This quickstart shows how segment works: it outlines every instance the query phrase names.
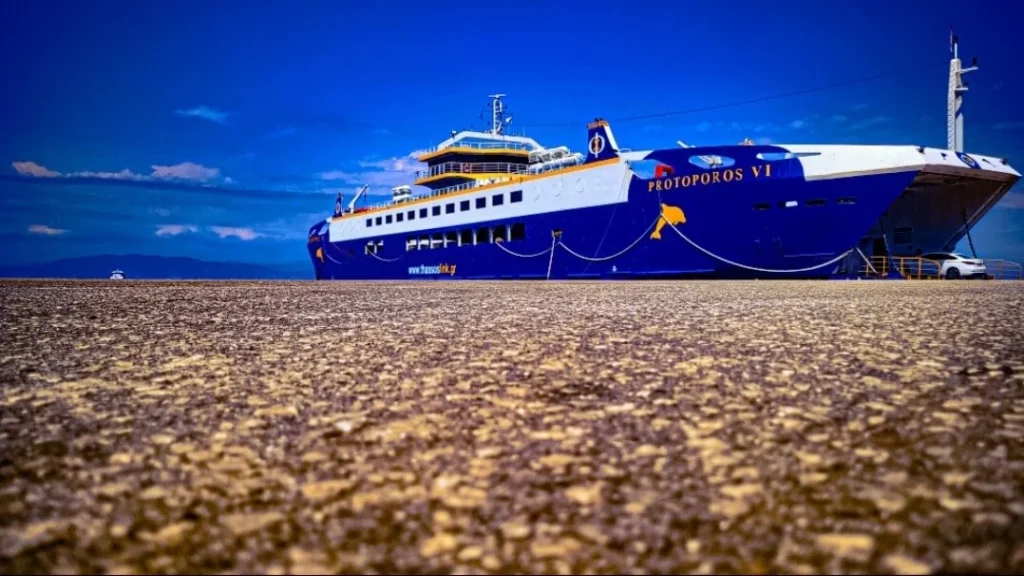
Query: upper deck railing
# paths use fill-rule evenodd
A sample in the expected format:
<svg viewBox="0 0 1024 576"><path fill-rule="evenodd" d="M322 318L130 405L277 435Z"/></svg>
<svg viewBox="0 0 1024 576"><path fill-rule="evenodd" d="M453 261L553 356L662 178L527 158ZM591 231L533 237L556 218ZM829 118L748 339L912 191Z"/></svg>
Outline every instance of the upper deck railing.
<svg viewBox="0 0 1024 576"><path fill-rule="evenodd" d="M463 148L493 150L506 150L529 151L530 147L523 143L502 141L490 142L471 142L459 141L443 146L435 146L427 149L420 155L424 155L451 148Z"/></svg>
<svg viewBox="0 0 1024 576"><path fill-rule="evenodd" d="M423 170L417 171L415 176L417 180L448 174L527 174L529 165L520 163L508 163L504 162L490 163L444 162Z"/></svg>

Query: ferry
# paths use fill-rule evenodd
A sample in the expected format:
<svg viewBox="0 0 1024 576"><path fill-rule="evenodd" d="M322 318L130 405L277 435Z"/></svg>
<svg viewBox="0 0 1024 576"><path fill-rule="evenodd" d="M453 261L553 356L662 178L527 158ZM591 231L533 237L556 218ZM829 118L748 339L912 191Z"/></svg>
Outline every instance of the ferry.
<svg viewBox="0 0 1024 576"><path fill-rule="evenodd" d="M125 279L124 272L119 269L114 269L108 279L115 280L121 280Z"/></svg>
<svg viewBox="0 0 1024 576"><path fill-rule="evenodd" d="M502 93L491 95L491 126L485 131L459 131L418 157L425 167L410 184L428 189L417 196L409 184L393 188L388 202L356 208L368 187L362 187L345 207L339 195L333 215L309 228L307 247L317 280L461 279L829 278L879 256L911 256L952 250L1021 177L1005 158L963 152L962 74L978 69L961 67L953 37L948 100L948 148L909 145L758 145L748 139L735 145L693 147L681 142L670 148L637 151L619 146L610 122L599 118L588 124L585 152L563 146L547 147L530 137L509 134Z"/></svg>

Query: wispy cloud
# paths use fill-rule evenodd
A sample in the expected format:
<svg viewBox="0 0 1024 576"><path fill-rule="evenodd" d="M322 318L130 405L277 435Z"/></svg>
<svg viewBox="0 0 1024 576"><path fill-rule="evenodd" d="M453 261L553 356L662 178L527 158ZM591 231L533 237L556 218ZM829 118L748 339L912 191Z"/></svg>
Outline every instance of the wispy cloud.
<svg viewBox="0 0 1024 576"><path fill-rule="evenodd" d="M297 130L294 126L288 125L264 134L263 138L268 139L273 139L282 138L296 134Z"/></svg>
<svg viewBox="0 0 1024 576"><path fill-rule="evenodd" d="M244 241L251 241L261 236L251 228L245 227L230 227L214 226L210 229L222 239L234 237Z"/></svg>
<svg viewBox="0 0 1024 576"><path fill-rule="evenodd" d="M1007 122L1000 122L993 125L993 129L998 131L1002 131L1024 129L1024 121L1011 121Z"/></svg>
<svg viewBox="0 0 1024 576"><path fill-rule="evenodd" d="M834 125L847 123L849 119L846 115L841 114L837 114L830 117L826 123Z"/></svg>
<svg viewBox="0 0 1024 576"><path fill-rule="evenodd" d="M197 227L193 225L179 224L167 224L165 225L158 225L155 234L159 237L172 237L187 233L193 233L197 232Z"/></svg>
<svg viewBox="0 0 1024 576"><path fill-rule="evenodd" d="M707 132L712 126L710 122L700 122L696 127L696 128L698 132Z"/></svg>
<svg viewBox="0 0 1024 576"><path fill-rule="evenodd" d="M223 125L233 113L225 112L205 106L198 106L193 108L176 110L176 114L185 117L192 117L199 118Z"/></svg>
<svg viewBox="0 0 1024 576"><path fill-rule="evenodd" d="M366 184L372 188L377 187L392 187L404 184L411 185L415 178L415 174L418 170L422 170L425 166L415 159L425 152L419 149L405 156L394 157L378 160L365 160L358 163L359 167L363 169L358 171L332 170L323 172L318 175L321 180L333 182L341 182L358 186Z"/></svg>
<svg viewBox="0 0 1024 576"><path fill-rule="evenodd" d="M149 175L138 174L126 169L116 172L94 171L80 171L65 173L49 169L31 161L20 161L11 163L18 175L40 178L98 179L140 181L154 180L173 181L206 182L216 179L220 174L219 169L206 167L192 162L184 162L171 166L151 165L152 171Z"/></svg>
<svg viewBox="0 0 1024 576"><path fill-rule="evenodd" d="M869 107L868 104L864 103L860 103L853 106L852 109L854 111L861 111L865 110Z"/></svg>
<svg viewBox="0 0 1024 576"><path fill-rule="evenodd" d="M1010 191L995 205L1003 208L1016 209L1024 209L1024 192Z"/></svg>
<svg viewBox="0 0 1024 576"><path fill-rule="evenodd" d="M876 116L852 123L848 126L848 130L853 131L858 131L890 122L894 119L888 116Z"/></svg>
<svg viewBox="0 0 1024 576"><path fill-rule="evenodd" d="M28 232L32 234L51 236L55 236L63 234L68 230L55 228L42 224L33 224L28 227Z"/></svg>
<svg viewBox="0 0 1024 576"><path fill-rule="evenodd" d="M176 165L170 166L152 166L152 171L151 177L159 179L175 179L197 181L205 182L218 177L220 173L219 169L206 167L202 165L190 162L183 162Z"/></svg>
<svg viewBox="0 0 1024 576"><path fill-rule="evenodd" d="M60 176L60 173L46 168L34 162L28 161L18 162L16 161L11 164L18 174L26 176L41 177L56 177Z"/></svg>

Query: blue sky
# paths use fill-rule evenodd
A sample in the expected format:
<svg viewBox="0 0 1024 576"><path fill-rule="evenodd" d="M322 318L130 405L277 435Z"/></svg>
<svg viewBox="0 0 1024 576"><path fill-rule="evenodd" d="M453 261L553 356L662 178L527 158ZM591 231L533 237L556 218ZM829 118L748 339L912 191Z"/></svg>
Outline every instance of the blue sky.
<svg viewBox="0 0 1024 576"><path fill-rule="evenodd" d="M331 212L337 191L350 195L362 182L379 194L408 181L417 165L409 155L477 122L491 92L504 92L518 127L547 145L585 146L585 123L597 115L611 119L620 145L636 149L674 146L677 138L692 144L736 143L746 137L774 143L878 143L943 145L949 25L955 25L965 59L978 54L982 69L968 76L966 151L1009 157L1019 171L1024 164L1024 36L1018 30L1024 4L1013 2L810 1L713 3L588 1L572 3L390 2L357 3L338 1L259 2L8 0L0 4L0 54L5 86L0 95L0 237L5 245L0 264L100 253L135 252L263 262L302 261L307 227ZM975 243L984 255L1024 260L1024 196L1019 185L975 230ZM614 121L618 118L706 107L796 91L911 68L907 73L863 84L741 106L644 120Z"/></svg>

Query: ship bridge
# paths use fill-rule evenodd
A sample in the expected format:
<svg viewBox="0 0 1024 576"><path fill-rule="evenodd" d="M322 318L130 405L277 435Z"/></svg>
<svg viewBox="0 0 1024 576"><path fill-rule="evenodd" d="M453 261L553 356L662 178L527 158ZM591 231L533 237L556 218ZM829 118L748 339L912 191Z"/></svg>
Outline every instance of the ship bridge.
<svg viewBox="0 0 1024 576"><path fill-rule="evenodd" d="M511 116L505 117L503 105L500 99L503 94L492 95L492 125L488 131L453 131L452 136L435 147L426 151L416 159L427 164L427 168L416 173L415 185L421 185L435 190L466 187L509 180L515 176L529 173L531 153L545 149L532 138L504 134L505 128L511 121Z"/></svg>

